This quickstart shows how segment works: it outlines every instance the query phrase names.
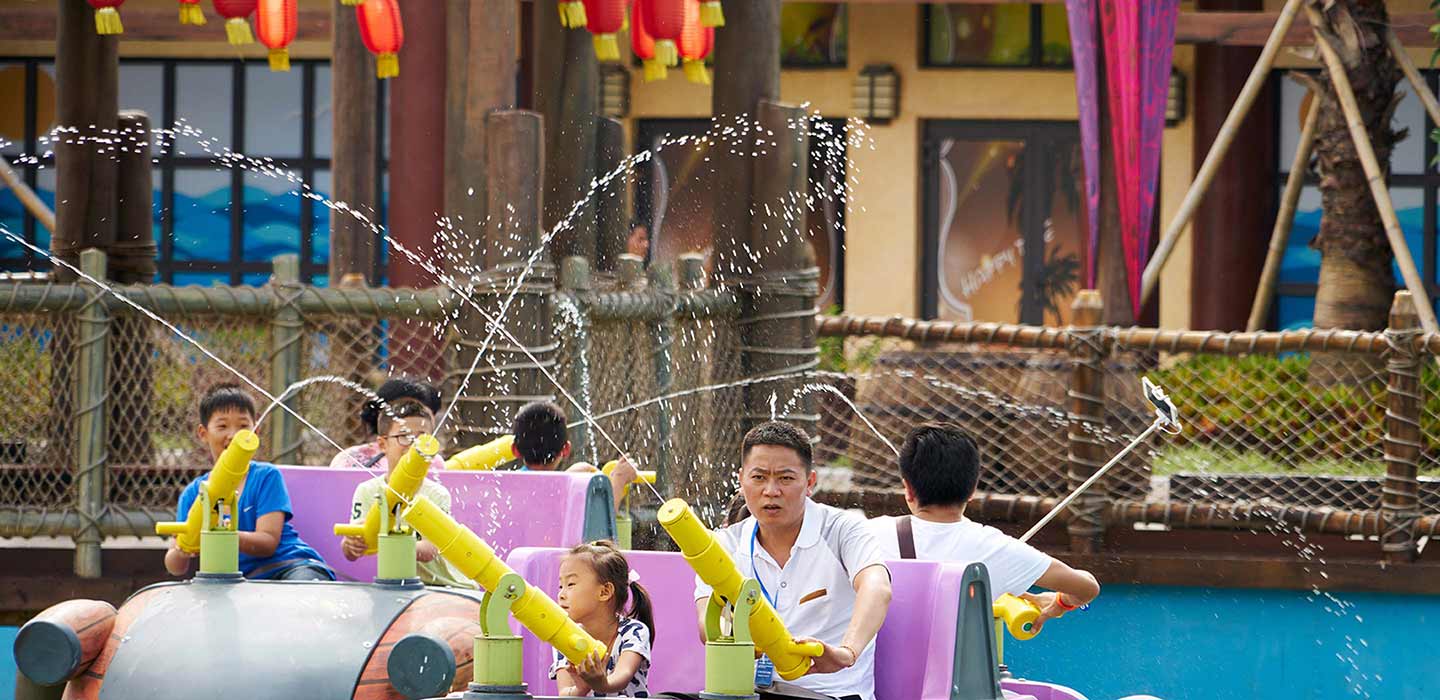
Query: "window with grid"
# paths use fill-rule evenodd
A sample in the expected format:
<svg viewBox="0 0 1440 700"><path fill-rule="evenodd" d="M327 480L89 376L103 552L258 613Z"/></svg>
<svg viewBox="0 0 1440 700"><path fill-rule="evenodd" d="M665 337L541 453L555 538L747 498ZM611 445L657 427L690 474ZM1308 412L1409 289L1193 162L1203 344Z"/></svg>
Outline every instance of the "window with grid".
<svg viewBox="0 0 1440 700"><path fill-rule="evenodd" d="M1066 68L1073 65L1065 6L1059 3L931 3L923 6L921 15L922 65L930 67L1054 68Z"/></svg>
<svg viewBox="0 0 1440 700"><path fill-rule="evenodd" d="M146 111L154 128L178 129L175 137L156 141L154 151L154 227L158 246L157 281L175 284L260 284L270 276L273 257L290 252L301 256L303 278L316 284L326 284L331 210L322 203L301 195L298 182L257 171L218 165L218 157L228 150L277 165L324 197L330 194L331 111L329 61L293 60L291 72L271 72L262 61L121 59L119 71L120 107ZM48 206L55 207L55 160L44 138L54 127L54 61L48 58L0 59L0 139L5 157ZM0 225L42 248L49 247L49 232L26 212L12 192L0 188ZM0 239L0 271L46 270L49 264L14 241ZM379 90L379 154L388 153L384 82ZM388 180L381 155L377 219L383 223Z"/></svg>
<svg viewBox="0 0 1440 700"><path fill-rule="evenodd" d="M1420 101L1403 81L1398 89L1405 94L1394 112L1392 128L1409 130L1406 138L1396 144L1391 155L1390 193L1409 249L1432 296L1440 294L1437 284L1436 203L1440 188L1440 174L1432 163L1436 154L1436 146L1427 136L1436 125L1429 120ZM1280 330L1312 327L1321 258L1320 252L1309 246L1320 228L1322 199L1314 171L1307 173L1282 261L1271 311L1271 326ZM1297 148L1303 123L1302 104L1308 91L1305 87L1277 72L1272 79L1278 81L1279 109L1275 110L1278 139L1275 188L1282 193ZM1431 90L1435 90L1440 71L1424 71ZM1398 266L1393 272L1398 285L1402 278Z"/></svg>

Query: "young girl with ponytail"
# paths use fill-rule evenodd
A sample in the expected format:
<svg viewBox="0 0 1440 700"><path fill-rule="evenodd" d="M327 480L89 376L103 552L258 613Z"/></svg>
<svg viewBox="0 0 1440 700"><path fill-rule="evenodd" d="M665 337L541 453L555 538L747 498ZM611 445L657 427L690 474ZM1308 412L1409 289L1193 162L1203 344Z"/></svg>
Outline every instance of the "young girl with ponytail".
<svg viewBox="0 0 1440 700"><path fill-rule="evenodd" d="M603 657L597 653L577 666L571 664L556 650L550 672L551 678L557 680L561 696L649 697L647 682L654 629L652 608L649 595L619 549L610 541L601 541L574 546L562 562L559 574L558 602L571 618L609 650Z"/></svg>

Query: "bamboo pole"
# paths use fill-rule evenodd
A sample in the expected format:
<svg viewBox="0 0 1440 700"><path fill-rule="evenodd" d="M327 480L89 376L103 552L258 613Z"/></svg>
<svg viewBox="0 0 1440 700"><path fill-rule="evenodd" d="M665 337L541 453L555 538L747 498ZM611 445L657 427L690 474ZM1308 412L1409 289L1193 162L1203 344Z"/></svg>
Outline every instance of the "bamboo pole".
<svg viewBox="0 0 1440 700"><path fill-rule="evenodd" d="M72 536L75 543L74 572L80 578L99 578L101 574L101 545L103 536L98 527L98 518L104 513L107 499L108 423L109 380L107 376L110 318L103 305L95 302L103 293L97 288L92 291L92 300L78 314L78 340L75 346L76 381L74 387L74 419L76 427L75 459L76 509L85 524L75 530ZM107 256L99 249L89 248L79 254L81 271L95 279L104 280L107 275Z"/></svg>
<svg viewBox="0 0 1440 700"><path fill-rule="evenodd" d="M1246 330L1252 332L1261 330L1273 299L1275 284L1291 231L1298 200L1303 187L1305 173L1311 155L1319 112L1318 102L1312 101L1311 108L1306 116L1296 153L1291 165L1277 218L1273 230L1266 260L1253 302Z"/></svg>
<svg viewBox="0 0 1440 700"><path fill-rule="evenodd" d="M1257 61L1230 112L1227 116L1177 212L1161 238L1154 254L1143 272L1139 303L1142 307L1151 296L1158 284L1159 274L1184 229L1188 225L1214 178L1230 146L1241 123L1248 114L1268 78L1269 71L1303 0L1287 0Z"/></svg>
<svg viewBox="0 0 1440 700"><path fill-rule="evenodd" d="M1437 332L1436 318L1429 297L1404 238L1385 180L1385 174L1376 157L1343 63L1326 35L1321 13L1312 6L1307 5L1305 9L1315 31L1316 43L1321 52L1345 115L1348 126L1398 266L1413 297L1423 328L1429 332Z"/></svg>
<svg viewBox="0 0 1440 700"><path fill-rule="evenodd" d="M0 180L14 191L17 197L29 213L37 219L41 225L53 234L55 229L55 215L22 179L18 175L13 169L6 158L0 157Z"/></svg>
<svg viewBox="0 0 1440 700"><path fill-rule="evenodd" d="M1386 28L1386 40L1391 52L1429 115L1433 123L1440 124L1440 104L1419 71L1393 28Z"/></svg>

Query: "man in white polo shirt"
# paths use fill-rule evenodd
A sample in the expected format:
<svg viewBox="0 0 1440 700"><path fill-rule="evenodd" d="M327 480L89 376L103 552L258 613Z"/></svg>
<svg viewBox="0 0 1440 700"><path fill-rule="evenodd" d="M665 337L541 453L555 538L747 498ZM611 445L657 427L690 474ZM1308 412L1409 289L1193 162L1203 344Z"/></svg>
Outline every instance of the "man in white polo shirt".
<svg viewBox="0 0 1440 700"><path fill-rule="evenodd" d="M741 491L751 516L716 533L744 575L758 580L763 592L791 633L801 641L820 641L825 649L808 674L794 683L810 690L839 698L874 700L874 648L871 644L883 623L891 597L890 579L881 549L862 517L812 501L809 496L816 482L809 439L802 429L774 420L751 429L742 442ZM705 610L712 589L697 579L695 594L702 630Z"/></svg>

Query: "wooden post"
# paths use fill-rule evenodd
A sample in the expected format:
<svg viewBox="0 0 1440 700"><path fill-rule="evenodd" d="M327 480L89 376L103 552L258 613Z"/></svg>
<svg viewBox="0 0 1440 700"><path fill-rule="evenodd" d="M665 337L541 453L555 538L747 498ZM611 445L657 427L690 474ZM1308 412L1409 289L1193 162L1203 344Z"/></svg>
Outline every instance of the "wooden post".
<svg viewBox="0 0 1440 700"><path fill-rule="evenodd" d="M743 313L741 362L746 377L761 377L815 369L819 366L814 317L819 278L813 250L805 236L808 139L807 118L803 109L762 100L759 106L759 126L768 143L765 154L755 157L750 235L751 245L758 254L753 283L746 285L747 297ZM805 381L804 377L746 387L746 428L771 417L770 396L776 395L783 406ZM800 398L795 412L781 417L813 433L818 422L812 395Z"/></svg>
<svg viewBox="0 0 1440 700"><path fill-rule="evenodd" d="M586 200L572 216L575 205L585 198L596 173L599 74L591 33L578 29L568 29L561 26L556 11L539 11L534 16L536 78L533 86L535 110L542 115L546 129L545 137L546 165L544 227L546 231L554 230L563 221L569 225L558 231L550 245L557 259L572 255L581 255L593 260L596 253L596 202Z"/></svg>
<svg viewBox="0 0 1440 700"><path fill-rule="evenodd" d="M574 327L567 341L570 362L567 391L584 405L587 412L591 410L591 389L590 344L591 326L589 300L592 284L589 261L582 256L570 256L563 259L560 277L561 288L569 298L575 309ZM600 459L591 441L589 422L582 422L569 433L576 459L595 463Z"/></svg>
<svg viewBox="0 0 1440 700"><path fill-rule="evenodd" d="M74 388L74 420L76 427L76 507L82 523L73 536L76 546L74 565L76 575L83 578L101 577L101 549L102 535L98 523L106 508L108 448L107 428L109 381L107 374L109 323L108 311L101 299L105 292L96 286L78 316L78 338L75 346L77 379ZM80 270L94 279L105 280L107 272L106 256L102 250L90 248L80 253Z"/></svg>
<svg viewBox="0 0 1440 700"><path fill-rule="evenodd" d="M595 193L598 203L595 260L595 269L604 272L613 270L617 257L627 251L632 209L629 172L622 172L611 180L608 185ZM619 120L610 118L599 118L596 139L596 178L603 177L621 167L626 157L626 143L624 126Z"/></svg>
<svg viewBox="0 0 1440 700"><path fill-rule="evenodd" d="M1237 130L1265 85L1276 55L1284 43L1284 38L1304 0L1287 0L1257 61L1239 96L1221 127L1193 182L1174 217L1165 231L1143 273L1139 304L1143 306L1149 299L1158 285L1159 275L1181 234L1190 221L1208 189L1233 141Z"/></svg>
<svg viewBox="0 0 1440 700"><path fill-rule="evenodd" d="M542 244L541 227L544 168L544 131L541 116L530 111L504 110L489 113L486 128L487 211L505 213L488 218L482 260L487 277L487 289L477 289L476 299L501 326L510 328L514 341L496 330L492 336L490 322L479 312L466 306L457 318L461 336L455 343L456 361L450 372L457 420L455 428L460 448L488 440L509 424L518 405L537 400L554 400L553 388L532 360L516 347L516 342L530 350L542 366L553 367L555 348L550 302L555 272L546 254L526 273L530 257ZM496 368L480 367L463 395L458 388L487 335L492 337L487 349ZM500 317L500 308L521 274L526 274L525 284L509 307L504 319ZM505 324L507 319L524 319L522 323Z"/></svg>
<svg viewBox="0 0 1440 700"><path fill-rule="evenodd" d="M668 313L653 322L650 330L655 378L655 395L662 397L673 390L673 345L675 330L674 314ZM661 401L656 406L655 436L657 445L654 468L657 472L657 479L662 485L669 481L665 476L670 464L672 411L670 401ZM672 272L664 266L655 265L648 268L651 292L673 298L675 291L675 282Z"/></svg>
<svg viewBox="0 0 1440 700"><path fill-rule="evenodd" d="M1252 332L1262 330L1273 298L1276 281L1292 227L1296 209L1309 165L1320 108L1318 103L1313 103L1306 116L1295 155L1287 179L1271 238L1266 260L1253 302L1246 330Z"/></svg>
<svg viewBox="0 0 1440 700"><path fill-rule="evenodd" d="M1390 313L1386 336L1389 347L1384 449L1386 472L1381 497L1382 547L1388 562L1410 562L1419 557L1414 525L1420 514L1417 473L1422 441L1420 422L1422 403L1420 376L1421 370L1421 354L1414 344L1420 332L1415 305L1409 291L1401 290L1396 292Z"/></svg>
<svg viewBox="0 0 1440 700"><path fill-rule="evenodd" d="M108 255L110 279L123 284L149 284L155 280L157 248L153 225L153 198L150 119L143 111L126 110L119 113L119 152L117 158L119 200L116 239ZM116 464L152 464L153 449L149 428L153 398L152 338L153 322L139 314L123 314L112 320L113 336L109 373L115 379L111 407L110 439L111 461Z"/></svg>
<svg viewBox="0 0 1440 700"><path fill-rule="evenodd" d="M276 257L273 262L274 270L272 284L281 291L281 304L277 307L271 323L271 393L278 397L292 384L300 380L303 342L303 319L291 300L300 288L300 261L296 254L284 254ZM300 424L291 414L277 408L271 416L269 441L271 458L278 463L298 463L300 458ZM283 402L292 409L298 408L297 398L292 395Z"/></svg>
<svg viewBox="0 0 1440 700"><path fill-rule="evenodd" d="M58 208L51 252L74 265L80 250L93 247L105 250L114 242L117 210L116 181L116 161L110 139L117 127L118 81L117 37L96 35L93 8L79 0L60 1L56 43L56 124L75 131L63 134L54 148L57 168L56 201L66 203ZM54 272L58 281L72 281L72 274L60 267Z"/></svg>
<svg viewBox="0 0 1440 700"><path fill-rule="evenodd" d="M1102 297L1094 290L1082 290L1072 303L1072 326L1070 330L1071 382L1069 391L1068 474L1069 487L1074 490L1106 462L1105 448L1101 438L1106 422L1104 361L1109 353L1100 323L1104 313ZM1073 515L1067 525L1071 551L1078 553L1096 553L1102 547L1104 528L1104 513L1108 497L1106 480L1102 480L1077 498L1069 505Z"/></svg>
<svg viewBox="0 0 1440 700"><path fill-rule="evenodd" d="M754 123L760 101L780 99L779 0L752 0L725 3L726 27L715 35L712 115L721 130L734 127L737 134L714 148L714 184L709 190L715 198L713 213L714 268L721 279L746 275L751 263L750 221L752 181L759 170L754 160L748 156L754 139ZM737 154L730 154L732 145Z"/></svg>
<svg viewBox="0 0 1440 700"><path fill-rule="evenodd" d="M331 31L332 191L329 196L335 201L344 203L373 221L378 211L377 134L378 85L375 75L375 60L362 43L354 8L343 5L337 0L330 0L332 14ZM339 280L352 273L361 273L368 284L375 284L376 235L369 227L348 213L334 210L331 214L329 274L330 280Z"/></svg>
<svg viewBox="0 0 1440 700"><path fill-rule="evenodd" d="M486 214L486 116L491 110L513 108L516 103L516 81L517 61L515 48L518 34L518 4L511 0L446 0L446 85L445 212L452 220L456 249L449 253L458 265L470 265L478 270L480 255L468 243L483 238Z"/></svg>
<svg viewBox="0 0 1440 700"><path fill-rule="evenodd" d="M1343 62L1330 42L1324 17L1313 5L1306 5L1305 9L1315 33L1317 46L1320 50L1347 121L1347 125L1364 169L1372 195L1381 218L1398 267L1410 292L1422 326L1427 332L1440 332L1429 296L1405 241L1385 179L1386 174L1377 159Z"/></svg>

